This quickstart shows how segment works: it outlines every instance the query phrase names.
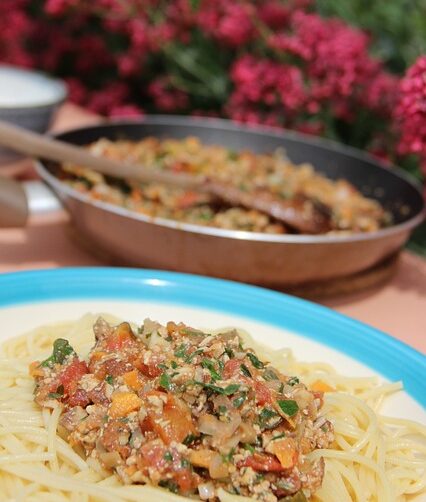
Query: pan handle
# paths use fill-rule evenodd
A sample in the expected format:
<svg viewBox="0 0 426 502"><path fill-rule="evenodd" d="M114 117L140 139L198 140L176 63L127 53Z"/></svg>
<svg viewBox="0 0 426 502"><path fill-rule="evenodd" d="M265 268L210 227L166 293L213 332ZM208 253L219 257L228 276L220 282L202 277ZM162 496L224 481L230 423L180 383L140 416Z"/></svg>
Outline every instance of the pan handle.
<svg viewBox="0 0 426 502"><path fill-rule="evenodd" d="M46 185L39 181L27 181L22 183L6 178L0 178L0 228L5 228L22 227L26 226L29 216L44 213L54 212L58 210L62 207L60 201L50 189Z"/></svg>

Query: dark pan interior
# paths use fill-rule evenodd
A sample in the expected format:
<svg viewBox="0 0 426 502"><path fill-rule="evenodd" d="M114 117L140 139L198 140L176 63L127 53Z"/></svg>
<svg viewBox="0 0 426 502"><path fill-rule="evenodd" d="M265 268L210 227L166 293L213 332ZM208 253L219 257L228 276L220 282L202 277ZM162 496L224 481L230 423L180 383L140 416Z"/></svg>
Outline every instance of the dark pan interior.
<svg viewBox="0 0 426 502"><path fill-rule="evenodd" d="M291 132L240 126L229 121L213 119L201 119L185 117L150 116L139 122L108 124L78 129L57 135L59 139L80 145L88 144L102 137L110 139L125 139L138 140L146 136L155 136L161 138L184 138L188 136L198 136L203 143L223 145L236 150L249 149L257 153L270 152L280 147L285 149L290 159L296 163L309 162L318 171L333 179L343 178L349 181L365 195L379 201L393 216L394 224L405 222L422 212L424 205L423 198L419 190L405 173L398 169L390 169L383 167L371 157L351 148L344 147L335 143Z"/></svg>

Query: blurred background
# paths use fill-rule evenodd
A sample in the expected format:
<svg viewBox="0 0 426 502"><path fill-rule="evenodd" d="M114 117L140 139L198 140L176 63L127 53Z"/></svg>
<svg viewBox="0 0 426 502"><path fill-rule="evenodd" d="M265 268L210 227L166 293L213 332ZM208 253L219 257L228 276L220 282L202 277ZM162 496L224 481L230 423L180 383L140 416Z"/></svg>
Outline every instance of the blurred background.
<svg viewBox="0 0 426 502"><path fill-rule="evenodd" d="M400 165L424 185L426 172L426 55L426 17L426 2L421 0L247 0L26 0L0 0L0 62L43 70L66 81L72 101L99 114L115 117L139 116L144 113L188 114L226 117L239 121L287 128L330 138L368 151L386 162ZM410 244L413 249L426 256L426 229L424 224L416 233Z"/></svg>

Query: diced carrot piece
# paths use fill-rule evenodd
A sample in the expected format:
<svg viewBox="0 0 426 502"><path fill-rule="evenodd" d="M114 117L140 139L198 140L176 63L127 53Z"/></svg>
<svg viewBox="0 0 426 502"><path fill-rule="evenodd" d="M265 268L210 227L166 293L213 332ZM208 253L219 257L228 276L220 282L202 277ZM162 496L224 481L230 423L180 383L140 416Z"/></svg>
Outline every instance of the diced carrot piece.
<svg viewBox="0 0 426 502"><path fill-rule="evenodd" d="M326 383L321 380L316 380L310 387L312 391L329 392L334 392L336 389L332 387Z"/></svg>
<svg viewBox="0 0 426 502"><path fill-rule="evenodd" d="M161 396L167 396L167 400L162 409L159 409L148 402L148 422L146 425L160 436L164 443L168 445L173 441L182 442L188 434L195 434L196 432L191 416L190 410L184 402L164 393L156 392L157 397ZM149 396L154 396L153 391Z"/></svg>
<svg viewBox="0 0 426 502"><path fill-rule="evenodd" d="M101 351L97 351L93 353L92 352L90 359L90 363L95 363L102 359L103 357L107 355L107 352Z"/></svg>
<svg viewBox="0 0 426 502"><path fill-rule="evenodd" d="M139 409L142 404L142 400L133 392L115 392L112 396L112 402L109 409L109 414L112 418L116 418L123 417L127 415L131 412Z"/></svg>
<svg viewBox="0 0 426 502"><path fill-rule="evenodd" d="M205 449L200 450L191 450L190 457L190 463L198 467L209 468L211 460L217 454L211 450Z"/></svg>
<svg viewBox="0 0 426 502"><path fill-rule="evenodd" d="M297 446L295 440L292 438L284 438L277 440L273 441L272 447L272 451L280 462L281 466L285 469L293 468L297 464L298 455Z"/></svg>
<svg viewBox="0 0 426 502"><path fill-rule="evenodd" d="M130 323L125 322L120 324L108 338L106 342L106 350L113 351L120 350L124 347L129 345L136 340L129 324Z"/></svg>
<svg viewBox="0 0 426 502"><path fill-rule="evenodd" d="M139 377L139 374L137 370L133 370L131 371L126 373L122 375L122 377L127 386L128 386L134 390L138 390L144 385Z"/></svg>
<svg viewBox="0 0 426 502"><path fill-rule="evenodd" d="M41 376L41 377L44 376L44 372L43 371L41 367L40 369L40 362L38 361L33 361L29 366L29 372L30 376L34 377Z"/></svg>

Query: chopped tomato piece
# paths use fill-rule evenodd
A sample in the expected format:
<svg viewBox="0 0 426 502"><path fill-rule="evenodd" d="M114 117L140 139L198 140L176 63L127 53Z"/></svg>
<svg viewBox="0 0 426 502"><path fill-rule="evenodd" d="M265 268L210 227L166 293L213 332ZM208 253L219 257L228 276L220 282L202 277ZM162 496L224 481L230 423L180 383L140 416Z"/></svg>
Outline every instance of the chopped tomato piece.
<svg viewBox="0 0 426 502"><path fill-rule="evenodd" d="M176 204L177 208L183 209L188 208L198 203L200 199L200 195L194 192L186 192L180 197L176 200Z"/></svg>
<svg viewBox="0 0 426 502"><path fill-rule="evenodd" d="M254 471L276 472L280 472L284 470L284 469L279 461L275 456L267 454L261 453L255 453L244 460L239 463L237 467L251 467Z"/></svg>
<svg viewBox="0 0 426 502"><path fill-rule="evenodd" d="M73 407L76 406L80 406L85 407L92 401L89 397L87 392L83 389L77 389L76 392L71 395L66 399L65 400L69 406Z"/></svg>
<svg viewBox="0 0 426 502"><path fill-rule="evenodd" d="M82 376L88 373L87 362L81 361L76 357L60 374L58 378L59 382L64 388L64 394L68 394L70 397L76 390L78 381L80 380Z"/></svg>
<svg viewBox="0 0 426 502"><path fill-rule="evenodd" d="M268 403L272 403L273 399L272 394L270 390L267 386L262 383L258 381L254 381L254 388L256 395L256 401L261 405L267 404Z"/></svg>
<svg viewBox="0 0 426 502"><path fill-rule="evenodd" d="M133 344L136 340L134 335L129 324L127 323L121 323L107 339L106 342L106 349L111 352L119 351L125 347Z"/></svg>
<svg viewBox="0 0 426 502"><path fill-rule="evenodd" d="M177 483L182 494L188 493L196 489L199 483L197 479L197 476L188 469L184 469L177 471L175 475L175 479Z"/></svg>
<svg viewBox="0 0 426 502"><path fill-rule="evenodd" d="M225 363L223 372L223 376L225 379L229 379L240 371L241 361L236 359L230 359Z"/></svg>
<svg viewBox="0 0 426 502"><path fill-rule="evenodd" d="M145 376L152 378L159 376L164 371L158 366L163 362L163 358L159 358L154 356L152 356L147 364L144 363L143 359L139 357L132 361L132 364Z"/></svg>

